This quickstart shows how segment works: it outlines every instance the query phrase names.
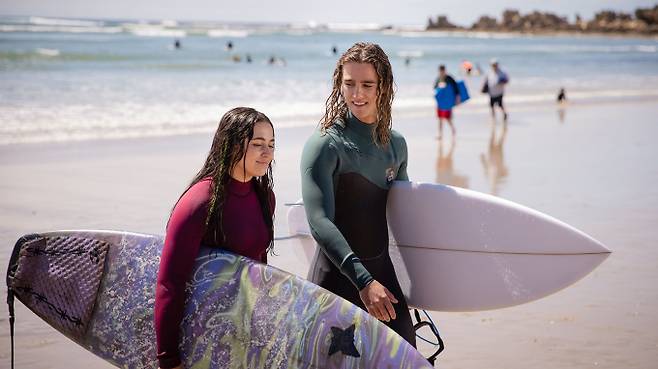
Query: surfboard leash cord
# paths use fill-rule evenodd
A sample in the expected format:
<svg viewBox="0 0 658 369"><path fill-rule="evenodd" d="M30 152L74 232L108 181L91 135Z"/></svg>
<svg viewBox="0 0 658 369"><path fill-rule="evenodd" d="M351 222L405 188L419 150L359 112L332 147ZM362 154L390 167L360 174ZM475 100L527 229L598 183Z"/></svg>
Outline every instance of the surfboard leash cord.
<svg viewBox="0 0 658 369"><path fill-rule="evenodd" d="M15 320L14 301L14 294L11 288L10 290L9 288L7 296L7 301L9 313L10 338L11 348L11 369L14 369L14 350L15 352L14 343L14 324Z"/></svg>
<svg viewBox="0 0 658 369"><path fill-rule="evenodd" d="M7 301L9 313L10 339L11 353L10 352L11 369L15 369L15 344L14 340L15 334L15 311L14 306L15 296L14 285L13 281L19 264L17 263L23 243L41 237L37 234L28 234L18 239L13 249L10 257L8 269L7 270L6 283L8 291L7 294Z"/></svg>
<svg viewBox="0 0 658 369"><path fill-rule="evenodd" d="M437 341L433 342L427 339L416 333L416 337L438 348L433 354L426 358L433 367L437 357L445 348L444 343L436 326L432 319L429 315L426 310L422 310L425 316L429 320L422 320L418 309L413 309L416 320L416 324L414 324L414 329L416 332L423 327L428 326L432 332L435 336Z"/></svg>

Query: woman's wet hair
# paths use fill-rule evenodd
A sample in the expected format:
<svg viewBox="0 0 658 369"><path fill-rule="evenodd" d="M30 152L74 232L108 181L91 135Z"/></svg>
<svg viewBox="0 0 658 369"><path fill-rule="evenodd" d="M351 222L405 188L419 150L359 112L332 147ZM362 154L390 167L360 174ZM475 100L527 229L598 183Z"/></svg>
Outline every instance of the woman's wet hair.
<svg viewBox="0 0 658 369"><path fill-rule="evenodd" d="M227 186L229 182L232 169L245 157L248 141L252 139L256 123L265 122L273 126L269 118L264 114L252 108L246 107L237 107L226 112L218 124L209 153L203 166L193 179L184 193L197 183L206 178L212 178L211 197L206 220L206 235L210 235L214 244L221 245L225 242L225 236L221 226L222 222L223 205L227 195ZM261 206L263 217L268 228L270 239L269 252L273 245L273 222L272 209L274 205L270 197L273 187L272 164L271 162L263 176L253 178L257 195ZM243 171L247 170L243 161Z"/></svg>

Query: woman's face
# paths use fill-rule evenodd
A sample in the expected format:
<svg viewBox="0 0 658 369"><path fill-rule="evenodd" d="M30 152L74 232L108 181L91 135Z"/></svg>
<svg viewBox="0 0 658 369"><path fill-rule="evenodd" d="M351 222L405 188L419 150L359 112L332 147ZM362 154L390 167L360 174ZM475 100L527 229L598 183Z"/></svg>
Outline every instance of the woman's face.
<svg viewBox="0 0 658 369"><path fill-rule="evenodd" d="M343 66L341 88L341 93L351 113L362 122L370 124L376 122L377 116L377 100L378 78L377 74L372 64L368 63L347 62Z"/></svg>
<svg viewBox="0 0 658 369"><path fill-rule="evenodd" d="M260 121L254 125L253 137L246 142L246 152L244 156L233 168L230 176L239 181L246 182L250 180L254 177L259 177L265 175L270 164L274 157L274 152L275 144L273 127L268 122Z"/></svg>

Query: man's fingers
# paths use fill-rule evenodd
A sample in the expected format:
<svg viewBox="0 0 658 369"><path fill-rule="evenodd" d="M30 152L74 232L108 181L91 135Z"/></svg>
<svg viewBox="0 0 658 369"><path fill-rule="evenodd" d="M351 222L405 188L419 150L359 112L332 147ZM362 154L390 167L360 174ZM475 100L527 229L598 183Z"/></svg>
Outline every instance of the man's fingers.
<svg viewBox="0 0 658 369"><path fill-rule="evenodd" d="M395 310L390 300L387 299L384 303L384 306L386 310L386 314L388 317L389 315L391 320L392 320L396 319L396 315Z"/></svg>
<svg viewBox="0 0 658 369"><path fill-rule="evenodd" d="M374 310L375 314L373 315L376 319L381 320L385 320L382 314L380 309L376 308Z"/></svg>
<svg viewBox="0 0 658 369"><path fill-rule="evenodd" d="M380 317L378 313L378 311L374 305L370 305L372 306L368 306L368 313L377 319L380 319Z"/></svg>
<svg viewBox="0 0 658 369"><path fill-rule="evenodd" d="M384 313L386 309L383 309L383 306L379 306L382 304L372 304L368 306L367 305L368 311L369 313L377 319L380 320L384 321L388 321L388 315Z"/></svg>
<svg viewBox="0 0 658 369"><path fill-rule="evenodd" d="M394 303L398 303L398 301L392 293L387 289L385 289L385 292L388 298Z"/></svg>
<svg viewBox="0 0 658 369"><path fill-rule="evenodd" d="M378 319L387 322L396 318L395 310L390 300L386 298L382 298L377 304L371 304L372 307L368 307L369 312Z"/></svg>
<svg viewBox="0 0 658 369"><path fill-rule="evenodd" d="M366 287L360 291L361 298L369 314L380 320L387 322L393 319L396 319L396 313L393 304L398 302L394 295L385 287L375 280Z"/></svg>
<svg viewBox="0 0 658 369"><path fill-rule="evenodd" d="M385 310L382 305L377 305L376 309L377 311L377 318L380 320L384 321L388 321L389 320L387 314L386 315Z"/></svg>

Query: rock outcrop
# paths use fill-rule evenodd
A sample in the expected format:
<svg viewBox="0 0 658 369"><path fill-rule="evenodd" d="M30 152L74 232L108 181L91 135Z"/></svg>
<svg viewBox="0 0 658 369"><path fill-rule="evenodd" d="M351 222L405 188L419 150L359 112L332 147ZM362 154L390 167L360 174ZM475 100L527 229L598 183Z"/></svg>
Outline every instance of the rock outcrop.
<svg viewBox="0 0 658 369"><path fill-rule="evenodd" d="M658 35L658 4L652 8L638 8L633 15L628 13L605 10L596 13L593 20L585 21L577 14L573 23L568 22L567 17L548 12L535 11L524 15L517 10L509 9L503 12L501 20L485 15L481 17L469 27L461 27L451 23L445 15L438 15L435 20L429 18L426 30L469 30L478 31L536 33L561 32L632 34Z"/></svg>
<svg viewBox="0 0 658 369"><path fill-rule="evenodd" d="M436 21L433 21L431 17L428 20L428 24L427 29L454 29L461 28L453 24L448 21L447 16L443 15L440 15L436 17Z"/></svg>

